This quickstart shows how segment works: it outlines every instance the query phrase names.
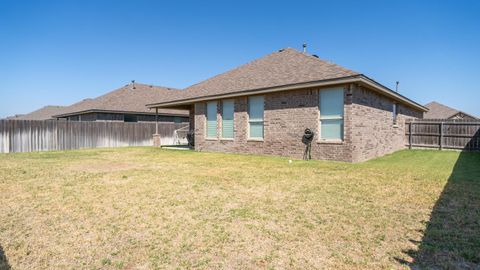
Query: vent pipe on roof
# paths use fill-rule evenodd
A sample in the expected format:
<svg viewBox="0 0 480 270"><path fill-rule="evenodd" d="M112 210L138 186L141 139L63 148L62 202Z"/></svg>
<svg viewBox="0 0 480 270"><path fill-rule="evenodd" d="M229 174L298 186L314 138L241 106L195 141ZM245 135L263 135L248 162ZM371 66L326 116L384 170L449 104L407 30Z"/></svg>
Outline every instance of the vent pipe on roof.
<svg viewBox="0 0 480 270"><path fill-rule="evenodd" d="M303 43L302 47L303 45L303 53L307 53L307 44L305 43Z"/></svg>
<svg viewBox="0 0 480 270"><path fill-rule="evenodd" d="M398 94L399 86L399 81L396 81L396 91Z"/></svg>

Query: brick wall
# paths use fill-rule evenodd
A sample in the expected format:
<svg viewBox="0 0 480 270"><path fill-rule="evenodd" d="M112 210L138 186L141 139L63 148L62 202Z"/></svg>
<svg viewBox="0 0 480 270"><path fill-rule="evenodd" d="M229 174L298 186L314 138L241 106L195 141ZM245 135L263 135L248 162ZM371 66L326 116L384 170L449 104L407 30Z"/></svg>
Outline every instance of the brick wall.
<svg viewBox="0 0 480 270"><path fill-rule="evenodd" d="M222 107L221 100L217 101L217 139L205 139L206 120L205 115L206 103L196 103L194 107L195 129L195 150L216 151L283 156L302 159L305 147L301 140L305 128L310 128L316 133L312 146L312 158L352 162L361 161L402 148L405 144L401 144L399 140L404 140L404 115L416 115L404 107L400 107L399 127L394 129L392 120L391 105L387 99L367 90L365 91L349 85L344 85L344 141L339 143L328 143L319 141L319 121L318 98L319 93L317 88L296 90L265 94L264 129L264 141L258 141L248 140L248 97L235 97L234 114L234 140L225 140L221 138L222 121L221 116ZM390 113L384 110L390 105ZM375 132L371 133L372 125ZM394 144L389 146L383 144ZM373 117L376 121L371 121Z"/></svg>
<svg viewBox="0 0 480 270"><path fill-rule="evenodd" d="M352 138L352 144L355 145L352 156L352 161L357 162L366 160L384 155L405 148L405 120L408 118L423 118L423 113L409 108L401 104L397 104L398 115L396 126L393 122L393 115L392 110L394 101L384 96L363 87L354 87L353 92L352 112L351 116Z"/></svg>

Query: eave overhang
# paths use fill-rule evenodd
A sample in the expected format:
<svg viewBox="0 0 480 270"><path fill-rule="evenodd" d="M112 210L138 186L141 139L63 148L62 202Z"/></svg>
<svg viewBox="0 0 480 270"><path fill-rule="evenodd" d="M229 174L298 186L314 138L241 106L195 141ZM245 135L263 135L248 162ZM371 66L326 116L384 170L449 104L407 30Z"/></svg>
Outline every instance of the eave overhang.
<svg viewBox="0 0 480 270"><path fill-rule="evenodd" d="M373 80L362 74L350 76L339 78L308 82L285 85L258 89L245 90L222 94L209 95L205 96L185 99L181 99L164 102L154 103L145 105L150 109L155 108L173 108L211 100L224 99L252 95L264 94L269 93L308 88L332 86L342 84L354 83L365 86L379 93L391 98L408 106L425 112L429 109Z"/></svg>

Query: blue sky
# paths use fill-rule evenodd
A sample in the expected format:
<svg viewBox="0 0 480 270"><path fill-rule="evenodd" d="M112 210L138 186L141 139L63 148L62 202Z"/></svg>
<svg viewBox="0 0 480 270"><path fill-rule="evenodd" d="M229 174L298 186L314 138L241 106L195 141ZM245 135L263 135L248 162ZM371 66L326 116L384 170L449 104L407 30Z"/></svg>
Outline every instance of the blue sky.
<svg viewBox="0 0 480 270"><path fill-rule="evenodd" d="M480 1L240 1L44 1L0 0L0 118L17 113L26 113L46 105L68 105L88 97L95 97L119 87L134 79L143 83L181 88L185 87L284 47L300 48L303 42L308 43L309 52L366 75L392 88L400 80L400 93L422 104L435 100L476 115L480 116L479 94L480 86L476 80L480 75Z"/></svg>

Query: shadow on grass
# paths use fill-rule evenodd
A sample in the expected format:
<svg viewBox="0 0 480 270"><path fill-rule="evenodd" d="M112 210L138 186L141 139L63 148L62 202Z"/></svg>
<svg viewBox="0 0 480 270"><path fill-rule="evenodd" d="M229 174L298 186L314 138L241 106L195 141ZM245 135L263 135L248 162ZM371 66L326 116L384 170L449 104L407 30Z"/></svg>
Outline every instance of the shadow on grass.
<svg viewBox="0 0 480 270"><path fill-rule="evenodd" d="M8 262L8 260L6 256L2 247L1 245L0 248L0 270L10 270L11 268Z"/></svg>
<svg viewBox="0 0 480 270"><path fill-rule="evenodd" d="M433 209L422 240L419 244L418 250L408 250L404 252L414 259L412 263L396 258L400 263L407 265L412 269L480 269L480 152L464 152L460 153L446 185L441 195ZM475 144L480 145L479 140Z"/></svg>

